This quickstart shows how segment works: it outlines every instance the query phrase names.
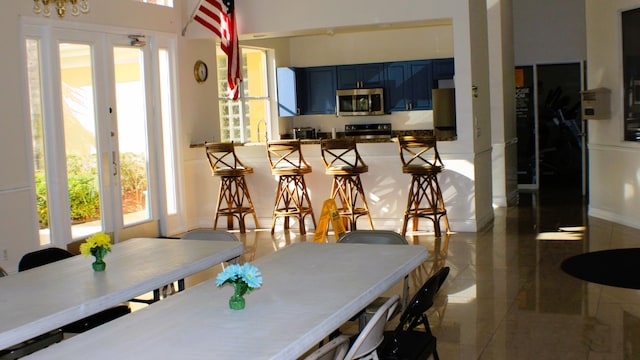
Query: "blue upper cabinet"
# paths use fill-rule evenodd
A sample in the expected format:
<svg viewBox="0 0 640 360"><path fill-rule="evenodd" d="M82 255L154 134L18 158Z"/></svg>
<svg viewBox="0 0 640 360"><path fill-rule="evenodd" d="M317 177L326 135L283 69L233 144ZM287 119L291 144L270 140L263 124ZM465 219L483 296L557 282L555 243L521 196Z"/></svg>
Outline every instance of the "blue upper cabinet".
<svg viewBox="0 0 640 360"><path fill-rule="evenodd" d="M311 67L305 68L303 73L299 74L301 79L298 84L300 89L302 89L301 95L299 99L301 102L301 114L336 114L336 66L322 66L320 67Z"/></svg>
<svg viewBox="0 0 640 360"><path fill-rule="evenodd" d="M277 68L279 116L287 116L317 114L336 114L336 89L374 88L384 87L385 111L390 112L432 109L432 88L437 87L440 80L454 79L454 59L450 58L438 59L347 65L310 67L304 68Z"/></svg>
<svg viewBox="0 0 640 360"><path fill-rule="evenodd" d="M433 79L434 81L446 79L454 79L454 58L445 58L443 59L436 59L432 60L433 62Z"/></svg>
<svg viewBox="0 0 640 360"><path fill-rule="evenodd" d="M384 65L383 63L371 63L369 64L345 65L337 66L337 75L338 89L371 88L379 88L384 87L385 80Z"/></svg>
<svg viewBox="0 0 640 360"><path fill-rule="evenodd" d="M431 90L433 85L432 60L418 60L416 61L408 61L387 63L385 70L386 75L385 100L388 112L418 110L430 110L432 106Z"/></svg>
<svg viewBox="0 0 640 360"><path fill-rule="evenodd" d="M284 67L286 68L278 68L276 73L277 77L278 112L280 117L294 116L299 114L298 103L297 78L296 69Z"/></svg>

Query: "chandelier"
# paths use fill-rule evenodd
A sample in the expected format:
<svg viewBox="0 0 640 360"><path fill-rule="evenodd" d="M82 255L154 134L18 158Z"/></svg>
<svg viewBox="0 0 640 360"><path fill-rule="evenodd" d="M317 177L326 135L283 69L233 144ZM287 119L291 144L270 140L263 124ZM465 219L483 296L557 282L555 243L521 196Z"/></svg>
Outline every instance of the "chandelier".
<svg viewBox="0 0 640 360"><path fill-rule="evenodd" d="M57 14L60 18L64 17L67 11L67 5L70 5L70 11L73 16L77 16L81 13L89 13L89 7L88 0L34 0L33 12L37 14L41 13L48 18L51 14L50 4L55 4Z"/></svg>

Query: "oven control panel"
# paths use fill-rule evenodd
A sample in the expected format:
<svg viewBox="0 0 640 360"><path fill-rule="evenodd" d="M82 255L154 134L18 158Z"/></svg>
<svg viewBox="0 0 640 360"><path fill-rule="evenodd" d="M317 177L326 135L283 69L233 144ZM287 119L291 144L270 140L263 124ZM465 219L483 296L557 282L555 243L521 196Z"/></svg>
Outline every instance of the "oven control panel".
<svg viewBox="0 0 640 360"><path fill-rule="evenodd" d="M362 138L390 138L392 134L392 129L390 123L381 123L379 124L345 124L345 136L352 136Z"/></svg>

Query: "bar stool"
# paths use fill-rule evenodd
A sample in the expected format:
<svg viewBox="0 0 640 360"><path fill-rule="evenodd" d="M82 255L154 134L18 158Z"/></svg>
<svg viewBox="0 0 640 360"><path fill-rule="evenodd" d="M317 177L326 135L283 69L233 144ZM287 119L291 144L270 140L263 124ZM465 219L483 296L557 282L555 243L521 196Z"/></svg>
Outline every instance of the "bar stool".
<svg viewBox="0 0 640 360"><path fill-rule="evenodd" d="M433 222L436 237L441 237L440 219L443 219L447 233L451 232L441 190L436 176L442 171L444 167L437 150L435 136L399 136L398 141L403 173L410 174L412 178L409 190L406 210L404 214L403 225L401 234L405 236L409 219L413 219L413 231L417 231L419 218L427 218Z"/></svg>
<svg viewBox="0 0 640 360"><path fill-rule="evenodd" d="M205 150L214 176L220 176L221 181L220 184L213 229L217 229L218 220L219 216L227 216L227 226L228 230L234 229L233 218L237 219L241 234L246 232L245 216L249 214L253 215L256 228L260 227L257 217L245 179L245 175L253 173L253 168L244 165L236 156L233 142L223 143L205 143Z"/></svg>
<svg viewBox="0 0 640 360"><path fill-rule="evenodd" d="M350 226L350 230L356 230L357 218L367 215L371 231L374 229L368 206L361 181L360 174L368 172L368 167L364 162L357 149L355 139L351 138L344 138L342 139L326 139L321 140L321 150L322 160L326 170L326 174L333 176L331 192L330 198L334 199L339 198L341 206L337 210L345 222L345 227Z"/></svg>
<svg viewBox="0 0 640 360"><path fill-rule="evenodd" d="M276 194L271 233L274 233L276 221L279 217L284 217L284 226L285 230L289 229L289 218L294 216L298 221L301 235L306 234L306 230L304 220L307 215L311 215L314 227L316 226L316 222L311 203L307 187L305 182L304 175L312 172L312 168L304 159L301 150L301 145L299 140L283 140L281 141L271 141L267 143L267 154L271 169L272 175L277 175L279 179Z"/></svg>

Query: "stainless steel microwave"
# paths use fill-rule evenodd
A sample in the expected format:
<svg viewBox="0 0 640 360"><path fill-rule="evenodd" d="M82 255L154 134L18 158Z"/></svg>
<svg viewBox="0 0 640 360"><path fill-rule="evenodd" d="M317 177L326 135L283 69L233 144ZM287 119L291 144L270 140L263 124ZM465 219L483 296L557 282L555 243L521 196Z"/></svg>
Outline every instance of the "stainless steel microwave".
<svg viewBox="0 0 640 360"><path fill-rule="evenodd" d="M336 100L337 106L337 116L370 115L384 115L384 103L383 88L371 88L367 89L359 88L355 89L337 90Z"/></svg>

